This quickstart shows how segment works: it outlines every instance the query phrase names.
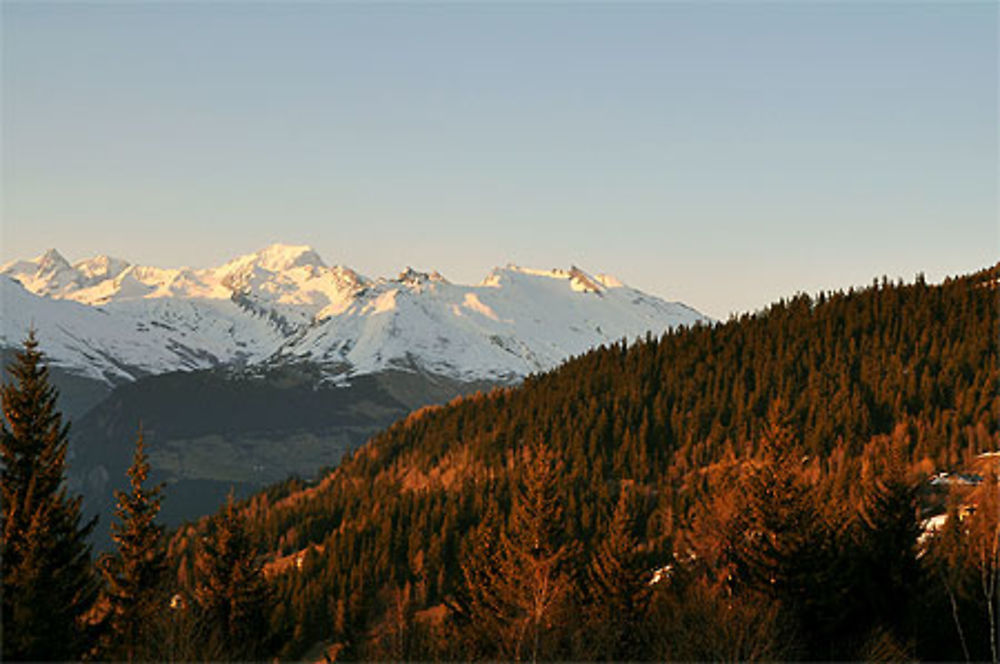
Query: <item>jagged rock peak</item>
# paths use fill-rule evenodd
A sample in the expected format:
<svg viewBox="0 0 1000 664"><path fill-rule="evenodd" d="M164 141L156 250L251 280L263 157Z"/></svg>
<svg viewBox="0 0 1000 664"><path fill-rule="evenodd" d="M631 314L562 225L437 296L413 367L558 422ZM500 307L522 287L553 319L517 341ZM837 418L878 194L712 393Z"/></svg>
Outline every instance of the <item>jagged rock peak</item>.
<svg viewBox="0 0 1000 664"><path fill-rule="evenodd" d="M406 285L415 286L430 283L451 283L436 270L429 273L416 270L408 266L404 271L399 274L395 281L399 282Z"/></svg>
<svg viewBox="0 0 1000 664"><path fill-rule="evenodd" d="M61 269L71 269L69 262L54 248L50 248L40 256L36 260L39 272L44 272L53 271Z"/></svg>

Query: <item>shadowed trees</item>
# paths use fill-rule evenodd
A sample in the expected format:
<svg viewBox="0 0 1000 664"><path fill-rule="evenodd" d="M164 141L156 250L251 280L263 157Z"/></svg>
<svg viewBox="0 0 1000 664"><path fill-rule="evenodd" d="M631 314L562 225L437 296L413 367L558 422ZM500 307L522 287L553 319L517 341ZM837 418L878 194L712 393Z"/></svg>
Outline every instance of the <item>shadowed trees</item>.
<svg viewBox="0 0 1000 664"><path fill-rule="evenodd" d="M161 504L162 485L145 488L150 468L144 449L143 433L139 429L133 461L128 471L130 492L116 491L116 522L112 523L112 539L116 546L115 554L102 557L100 567L105 583L105 592L108 603L108 630L103 656L111 659L128 661L157 659L156 628L160 617L168 608L167 590L165 586L167 567L163 527L154 523Z"/></svg>
<svg viewBox="0 0 1000 664"><path fill-rule="evenodd" d="M3 509L0 524L0 555L2 559L3 660L76 660L88 654L93 645L96 629L84 618L94 605L100 587L90 561L90 547L85 540L96 524L96 519L81 525L80 497L70 497L64 485L68 429L56 407L57 392L49 383L49 373L32 331L7 371L13 380L0 389L4 421L0 425L0 456L3 466L0 494Z"/></svg>
<svg viewBox="0 0 1000 664"><path fill-rule="evenodd" d="M197 619L205 629L202 658L231 660L255 660L267 654L271 601L270 590L262 574L260 561L247 535L245 518L237 511L231 494L224 509L214 520L214 529L203 541L196 560L197 583L194 592Z"/></svg>
<svg viewBox="0 0 1000 664"><path fill-rule="evenodd" d="M649 619L649 606L652 593L650 564L639 548L640 541L635 532L635 502L626 485L622 489L610 521L607 534L599 542L589 564L582 589L585 625L582 641L585 656L593 659L611 661L635 661L649 658L651 642Z"/></svg>

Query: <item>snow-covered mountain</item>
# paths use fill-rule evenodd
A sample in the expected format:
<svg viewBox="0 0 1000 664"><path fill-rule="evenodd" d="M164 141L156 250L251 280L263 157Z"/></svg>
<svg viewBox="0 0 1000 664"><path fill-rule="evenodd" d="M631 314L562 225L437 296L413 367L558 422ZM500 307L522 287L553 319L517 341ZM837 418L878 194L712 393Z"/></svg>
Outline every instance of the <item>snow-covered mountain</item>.
<svg viewBox="0 0 1000 664"><path fill-rule="evenodd" d="M575 267L568 270L535 270L510 265L492 270L478 286L452 284L436 272L428 274L408 269L394 279L369 279L344 266L327 266L316 252L307 246L275 245L209 269L144 267L103 255L71 264L54 249L33 260L19 260L0 266L0 346L16 347L33 325L52 364L65 370L114 384L131 381L143 375L230 365L263 366L303 361L319 365L327 378L336 382L389 369L426 372L461 380L509 381L545 369L597 345L708 319L689 307L644 294L607 275L587 273Z"/></svg>

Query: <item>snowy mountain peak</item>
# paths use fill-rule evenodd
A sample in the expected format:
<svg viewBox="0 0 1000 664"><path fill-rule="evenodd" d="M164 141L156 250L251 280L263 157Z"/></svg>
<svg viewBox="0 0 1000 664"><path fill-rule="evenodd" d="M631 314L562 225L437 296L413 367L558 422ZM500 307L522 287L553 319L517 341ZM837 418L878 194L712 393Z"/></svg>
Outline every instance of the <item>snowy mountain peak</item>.
<svg viewBox="0 0 1000 664"><path fill-rule="evenodd" d="M36 259L39 272L52 272L71 268L69 262L54 248L49 249Z"/></svg>
<svg viewBox="0 0 1000 664"><path fill-rule="evenodd" d="M429 273L418 271L408 266L404 271L399 274L395 281L412 288L418 288L425 285L433 283L447 284L451 283L437 271L433 271Z"/></svg>
<svg viewBox="0 0 1000 664"><path fill-rule="evenodd" d="M574 265L567 270L558 268L546 270L525 267L512 264L508 264L502 268L494 268L481 283L482 286L499 287L526 277L535 278L542 278L567 282L572 290L578 292L601 294L606 288L621 288L626 286L620 281L608 275L592 275Z"/></svg>
<svg viewBox="0 0 1000 664"><path fill-rule="evenodd" d="M237 364L310 361L332 376L350 376L387 370L424 371L463 380L511 380L551 366L595 346L708 319L686 306L644 294L605 274L591 274L580 268L540 270L514 265L494 269L479 286L453 284L438 273L407 268L395 278L372 281L344 266L328 267L309 246L277 244L206 269L146 267L103 255L70 264L54 250L30 261L14 261L0 267L3 310L3 343L12 344L35 322L46 351L57 365L111 381L145 374Z"/></svg>
<svg viewBox="0 0 1000 664"><path fill-rule="evenodd" d="M592 277L576 266L571 266L568 273L571 285L574 289L584 292L591 292L600 294L604 288Z"/></svg>
<svg viewBox="0 0 1000 664"><path fill-rule="evenodd" d="M310 246L302 245L273 244L254 254L257 265L272 272L280 272L299 267L327 267L320 256Z"/></svg>
<svg viewBox="0 0 1000 664"><path fill-rule="evenodd" d="M121 274L130 264L126 261L105 255L100 255L95 257L78 261L72 265L72 268L82 275L95 283L105 279L113 279Z"/></svg>
<svg viewBox="0 0 1000 664"><path fill-rule="evenodd" d="M0 267L0 272L19 281L31 290L46 295L58 295L74 289L80 285L81 278L73 269L65 258L55 249L50 249L34 259L13 261Z"/></svg>
<svg viewBox="0 0 1000 664"><path fill-rule="evenodd" d="M228 262L214 271L223 283L228 282L237 283L247 279L255 273L267 273L271 274L287 272L299 268L326 268L325 263L311 247L303 245L293 245L273 244L257 252L241 256Z"/></svg>

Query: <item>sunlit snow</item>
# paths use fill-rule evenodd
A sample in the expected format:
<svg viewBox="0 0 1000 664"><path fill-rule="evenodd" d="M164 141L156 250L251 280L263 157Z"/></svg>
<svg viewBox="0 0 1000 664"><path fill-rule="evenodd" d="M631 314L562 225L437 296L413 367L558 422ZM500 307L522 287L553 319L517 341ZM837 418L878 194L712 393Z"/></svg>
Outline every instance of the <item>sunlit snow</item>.
<svg viewBox="0 0 1000 664"><path fill-rule="evenodd" d="M330 267L308 246L275 245L209 269L144 267L102 255L71 265L54 249L31 261L14 261L0 267L0 293L3 312L2 344L16 346L33 324L52 362L86 375L111 380L131 380L142 374L212 367L222 364L309 360L325 367L331 378L376 372L390 368L427 371L461 379L511 380L546 369L595 346L708 319L687 306L646 295L605 274L592 275L578 268L541 270L510 265L492 270L478 286L453 284L436 272L425 274L408 268L396 278L371 280L342 265Z"/></svg>

